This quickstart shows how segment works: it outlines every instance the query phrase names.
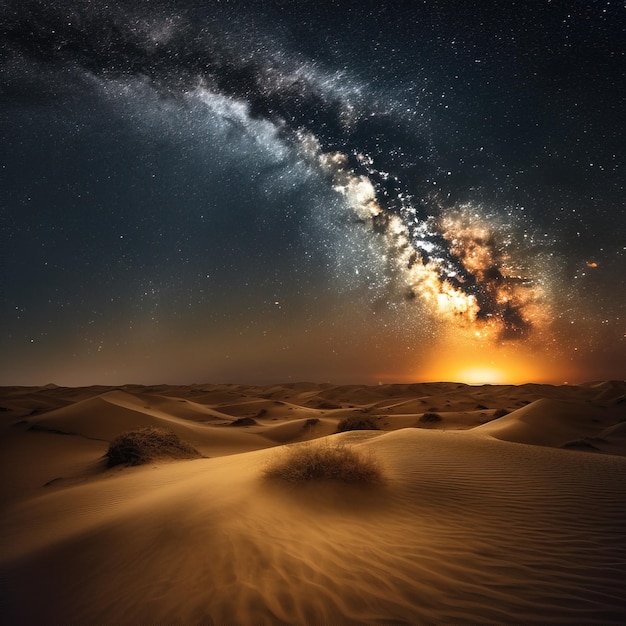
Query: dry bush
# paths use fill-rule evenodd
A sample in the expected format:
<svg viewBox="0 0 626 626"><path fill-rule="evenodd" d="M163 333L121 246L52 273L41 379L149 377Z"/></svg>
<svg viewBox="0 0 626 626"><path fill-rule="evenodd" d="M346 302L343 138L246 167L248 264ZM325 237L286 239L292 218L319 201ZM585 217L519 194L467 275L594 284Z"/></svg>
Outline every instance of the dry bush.
<svg viewBox="0 0 626 626"><path fill-rule="evenodd" d="M420 424L421 423L433 423L441 421L442 419L440 415L436 413L432 412L427 412L422 415L419 419Z"/></svg>
<svg viewBox="0 0 626 626"><path fill-rule="evenodd" d="M499 408L497 409L496 409L492 417L494 419L495 419L508 415L509 413L510 412L503 408Z"/></svg>
<svg viewBox="0 0 626 626"><path fill-rule="evenodd" d="M183 441L172 431L160 428L146 427L122 433L112 441L106 454L107 466L111 467L119 465L125 465L132 466L144 464L156 459L182 459L201 458L200 453L189 444Z"/></svg>
<svg viewBox="0 0 626 626"><path fill-rule="evenodd" d="M289 482L331 481L338 481L348 483L373 484L381 482L383 478L383 474L380 464L372 455L366 454L351 447L341 444L327 444L303 444L290 447L280 456L274 459L264 470L265 477L272 479L278 479Z"/></svg>
<svg viewBox="0 0 626 626"><path fill-rule="evenodd" d="M358 415L360 416L350 416L343 419L338 423L337 430L339 432L344 432L354 430L380 430L373 418Z"/></svg>
<svg viewBox="0 0 626 626"><path fill-rule="evenodd" d="M330 410L339 409L341 408L341 405L334 403L326 401L324 401L319 404L317 408L320 409Z"/></svg>
<svg viewBox="0 0 626 626"><path fill-rule="evenodd" d="M242 417L236 419L228 425L231 426L236 427L253 426L258 425L255 419L251 417Z"/></svg>

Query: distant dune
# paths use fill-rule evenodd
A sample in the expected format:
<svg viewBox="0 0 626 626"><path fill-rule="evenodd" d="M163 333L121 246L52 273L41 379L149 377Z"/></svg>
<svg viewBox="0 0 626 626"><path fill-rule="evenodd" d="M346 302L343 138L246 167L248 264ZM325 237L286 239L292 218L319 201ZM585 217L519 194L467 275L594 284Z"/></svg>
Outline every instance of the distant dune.
<svg viewBox="0 0 626 626"><path fill-rule="evenodd" d="M458 383L364 386L303 383L257 387L244 385L126 386L117 388L7 387L0 389L1 535L2 615L7 624L119 623L211 624L626 623L626 382L608 381L576 386L470 386ZM385 474L383 483L363 486L330 481L295 485L265 478L262 470L290 445L318 446L340 443L376 459ZM158 459L137 467L107 468L104 456L111 442L123 432L148 427L169 430L198 450L203 458L181 461ZM378 429L337 433L337 424L346 417L370 419Z"/></svg>

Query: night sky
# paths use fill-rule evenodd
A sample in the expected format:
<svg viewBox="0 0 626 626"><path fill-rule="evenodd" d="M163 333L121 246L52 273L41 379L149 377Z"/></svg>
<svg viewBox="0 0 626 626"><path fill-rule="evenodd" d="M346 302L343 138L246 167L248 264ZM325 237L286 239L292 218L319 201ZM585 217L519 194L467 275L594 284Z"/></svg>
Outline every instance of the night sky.
<svg viewBox="0 0 626 626"><path fill-rule="evenodd" d="M141 1L3 0L0 6L1 241L0 384L86 384L320 381L369 383L445 380L468 382L575 382L626 377L626 203L625 196L626 96L626 7L623 1L301 1L151 0Z"/></svg>

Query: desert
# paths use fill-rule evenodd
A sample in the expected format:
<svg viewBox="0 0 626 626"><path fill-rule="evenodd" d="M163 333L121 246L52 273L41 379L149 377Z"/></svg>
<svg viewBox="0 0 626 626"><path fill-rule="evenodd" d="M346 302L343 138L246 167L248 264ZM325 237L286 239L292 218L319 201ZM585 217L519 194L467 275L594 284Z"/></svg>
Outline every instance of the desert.
<svg viewBox="0 0 626 626"><path fill-rule="evenodd" d="M626 624L626 265L625 1L474 2L350 0L1 0L0 5L0 383L0 623L13 626L100 625L310 626L460 624Z"/></svg>
<svg viewBox="0 0 626 626"><path fill-rule="evenodd" d="M0 391L2 463L2 611L7 624L119 623L260 624L573 623L623 623L626 619L626 533L626 383L619 380L578 385L470 385L459 383L388 384L375 386L302 383L261 386L225 385L86 387L5 387ZM308 474L293 479L268 475L267 467L286 462L292 467L304 453L323 449L349 451L375 462L381 480L354 480ZM108 466L106 453L119 435L139 429L168 431L197 451L196 458L155 457Z"/></svg>

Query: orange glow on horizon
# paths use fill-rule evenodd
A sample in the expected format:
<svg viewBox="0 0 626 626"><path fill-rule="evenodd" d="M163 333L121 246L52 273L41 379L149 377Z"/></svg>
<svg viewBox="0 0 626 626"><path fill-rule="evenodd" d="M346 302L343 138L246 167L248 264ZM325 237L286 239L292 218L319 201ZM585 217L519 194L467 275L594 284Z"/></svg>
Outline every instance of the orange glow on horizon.
<svg viewBox="0 0 626 626"><path fill-rule="evenodd" d="M469 384L505 384L508 382L506 372L496 368L490 367L470 367L464 370L459 371L454 380Z"/></svg>
<svg viewBox="0 0 626 626"><path fill-rule="evenodd" d="M407 377L425 382L449 381L470 384L520 384L532 382L561 383L564 379L565 372L556 373L549 357L536 345L525 344L518 342L494 343L491 337L481 337L474 333L461 331L451 332L432 349L421 362L410 367L411 372Z"/></svg>

